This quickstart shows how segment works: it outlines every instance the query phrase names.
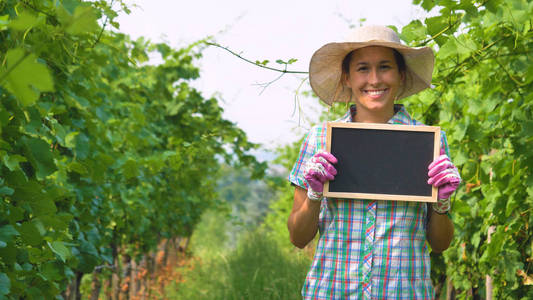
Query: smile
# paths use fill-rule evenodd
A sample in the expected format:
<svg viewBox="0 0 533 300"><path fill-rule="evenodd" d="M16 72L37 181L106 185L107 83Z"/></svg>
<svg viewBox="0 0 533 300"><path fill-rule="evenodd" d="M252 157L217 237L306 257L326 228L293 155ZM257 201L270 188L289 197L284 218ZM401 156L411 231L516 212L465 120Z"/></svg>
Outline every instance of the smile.
<svg viewBox="0 0 533 300"><path fill-rule="evenodd" d="M364 93L370 95L368 96L378 97L382 95L389 90L386 88L384 89L367 90L363 90Z"/></svg>

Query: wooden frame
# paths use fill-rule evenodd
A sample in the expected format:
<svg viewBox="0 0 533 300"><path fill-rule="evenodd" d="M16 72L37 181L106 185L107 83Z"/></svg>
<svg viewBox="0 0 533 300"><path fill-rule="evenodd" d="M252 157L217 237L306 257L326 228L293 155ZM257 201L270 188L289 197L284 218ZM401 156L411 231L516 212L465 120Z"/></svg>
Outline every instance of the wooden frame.
<svg viewBox="0 0 533 300"><path fill-rule="evenodd" d="M370 137L374 132L379 133L381 132L394 135L397 131L406 133L413 132L422 132L433 133L433 160L437 158L440 154L440 127L432 126L398 125L385 124L367 123L349 123L327 122L327 143L326 147L327 151L335 155L335 148L332 152L332 139L334 139L334 131L339 132L334 128L345 128L357 130L364 130L371 129L375 131L371 132L361 132L361 134L368 134ZM437 202L437 197L438 189L431 186L431 196L427 195L413 194L365 193L356 191L352 192L346 192L330 191L330 183L328 180L324 186L324 196L328 197L339 198L369 199L376 200L394 200L405 201L428 202ZM425 139L429 139L425 134ZM426 156L431 154L426 152ZM341 175L340 172L337 176ZM404 149L403 151L408 151Z"/></svg>

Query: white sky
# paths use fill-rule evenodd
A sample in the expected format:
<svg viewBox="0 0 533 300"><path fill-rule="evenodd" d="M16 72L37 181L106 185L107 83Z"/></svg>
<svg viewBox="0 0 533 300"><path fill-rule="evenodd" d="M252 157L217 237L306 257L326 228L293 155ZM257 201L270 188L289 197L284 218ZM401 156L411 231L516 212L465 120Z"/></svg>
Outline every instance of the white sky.
<svg viewBox="0 0 533 300"><path fill-rule="evenodd" d="M411 0L344 1L340 0L272 0L268 1L240 0L184 0L137 0L130 15L121 14L118 19L121 31L135 38L143 36L155 42L165 41L176 49L213 34L217 42L254 61L268 59L271 67L277 67L276 60L299 59L289 69L307 72L310 58L314 51L325 43L343 40L349 30L349 24L358 25L361 18L366 18L365 24L396 25L399 29L414 19L425 19L426 13L419 7L412 6ZM266 149L298 140L310 126L304 119L316 120L320 107L314 98L300 98L301 113L293 113L295 105L295 91L306 76L286 75L263 90L256 84L270 82L281 74L265 70L240 60L222 49L211 47L203 51L203 57L197 64L201 69L200 78L193 84L207 97L217 94L225 111L223 117L235 123L246 132L251 142L262 143ZM310 90L307 80L301 90Z"/></svg>

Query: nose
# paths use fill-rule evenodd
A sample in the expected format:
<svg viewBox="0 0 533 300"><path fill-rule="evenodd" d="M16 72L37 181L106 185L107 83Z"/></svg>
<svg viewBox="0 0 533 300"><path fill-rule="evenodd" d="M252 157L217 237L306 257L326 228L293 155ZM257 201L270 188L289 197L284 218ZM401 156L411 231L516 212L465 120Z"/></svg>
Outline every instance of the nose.
<svg viewBox="0 0 533 300"><path fill-rule="evenodd" d="M378 83L379 83L380 80L378 71L374 68L372 68L369 74L368 81L370 84L374 85Z"/></svg>

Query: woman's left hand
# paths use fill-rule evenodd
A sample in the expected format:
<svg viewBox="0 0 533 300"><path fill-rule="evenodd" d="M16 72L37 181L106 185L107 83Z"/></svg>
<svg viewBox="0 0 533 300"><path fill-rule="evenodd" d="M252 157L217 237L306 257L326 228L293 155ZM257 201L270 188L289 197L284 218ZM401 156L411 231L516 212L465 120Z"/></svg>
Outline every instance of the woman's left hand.
<svg viewBox="0 0 533 300"><path fill-rule="evenodd" d="M458 187L461 181L461 178L456 167L452 163L447 155L443 154L434 161L428 166L428 177L429 175L428 183L438 188L438 202L433 204L433 209L438 213L444 214L449 210L451 205L449 199L451 195Z"/></svg>

